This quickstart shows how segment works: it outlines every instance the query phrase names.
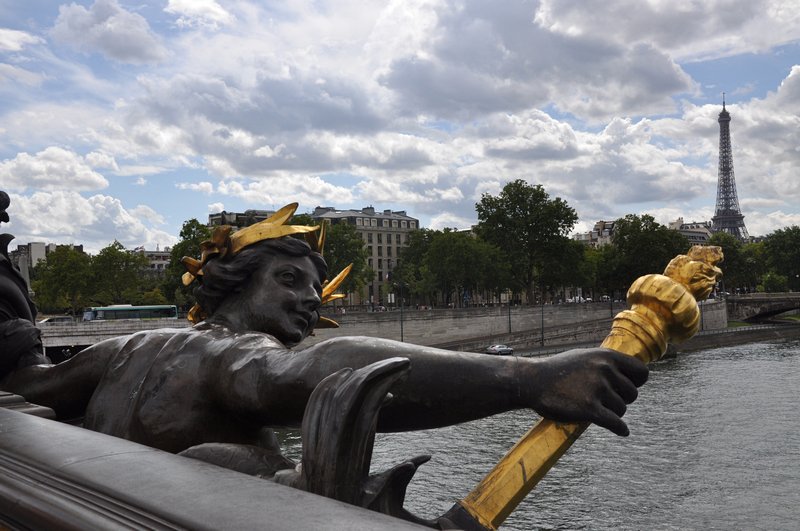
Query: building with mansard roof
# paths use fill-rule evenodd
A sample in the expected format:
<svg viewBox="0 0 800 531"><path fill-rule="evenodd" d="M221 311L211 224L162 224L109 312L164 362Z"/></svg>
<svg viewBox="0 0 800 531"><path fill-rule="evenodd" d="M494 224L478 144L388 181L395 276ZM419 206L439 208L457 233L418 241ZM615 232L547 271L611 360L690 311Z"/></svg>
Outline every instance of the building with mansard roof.
<svg viewBox="0 0 800 531"><path fill-rule="evenodd" d="M356 210L339 210L334 207L317 207L311 214L312 218L319 221L326 220L332 224L345 223L353 226L361 237L368 252L367 266L374 271L374 276L363 294L350 294L350 304L368 304L372 306L388 306L393 296L393 290L389 277L397 262L402 248L408 245L408 235L410 231L420 228L418 220L407 215L406 211L378 210L371 206Z"/></svg>

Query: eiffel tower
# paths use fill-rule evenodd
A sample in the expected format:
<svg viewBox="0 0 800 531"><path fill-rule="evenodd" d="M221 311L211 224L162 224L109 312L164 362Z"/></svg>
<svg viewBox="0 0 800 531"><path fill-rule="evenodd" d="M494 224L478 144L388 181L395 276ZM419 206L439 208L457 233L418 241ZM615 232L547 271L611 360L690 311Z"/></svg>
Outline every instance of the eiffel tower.
<svg viewBox="0 0 800 531"><path fill-rule="evenodd" d="M715 215L712 219L712 232L727 232L742 241L747 241L749 236L744 223L744 217L741 213L738 200L735 182L730 135L730 115L725 107L725 101L723 92L723 108L719 115L718 122L720 126L718 184Z"/></svg>

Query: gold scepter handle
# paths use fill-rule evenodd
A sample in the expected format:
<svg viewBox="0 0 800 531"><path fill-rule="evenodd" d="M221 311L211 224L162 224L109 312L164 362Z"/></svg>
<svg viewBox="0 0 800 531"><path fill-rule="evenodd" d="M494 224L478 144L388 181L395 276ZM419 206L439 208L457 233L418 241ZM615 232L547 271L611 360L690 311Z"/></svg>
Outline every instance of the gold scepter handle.
<svg viewBox="0 0 800 531"><path fill-rule="evenodd" d="M679 343L694 335L700 327L700 312L696 301L706 299L722 272L716 265L723 257L721 248L713 246L693 246L686 255L680 255L672 260L662 275L654 274L638 278L631 286L627 294L628 309L616 314L610 332L600 346L636 357L646 363L659 360L666 350L668 342ZM516 507L587 428L590 423L561 423L543 418L520 439L474 489L444 516L464 529L497 529Z"/></svg>

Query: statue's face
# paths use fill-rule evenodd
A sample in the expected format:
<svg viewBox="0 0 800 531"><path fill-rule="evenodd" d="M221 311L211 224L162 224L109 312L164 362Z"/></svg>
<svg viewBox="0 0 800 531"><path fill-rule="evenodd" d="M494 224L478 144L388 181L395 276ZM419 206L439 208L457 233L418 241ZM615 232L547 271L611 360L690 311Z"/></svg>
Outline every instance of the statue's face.
<svg viewBox="0 0 800 531"><path fill-rule="evenodd" d="M248 329L267 333L273 335L287 346L293 346L299 343L310 334L319 318L317 311L321 302L321 284L317 270L309 257L293 257L282 255L277 255L270 258L251 278L241 308L248 325Z"/></svg>

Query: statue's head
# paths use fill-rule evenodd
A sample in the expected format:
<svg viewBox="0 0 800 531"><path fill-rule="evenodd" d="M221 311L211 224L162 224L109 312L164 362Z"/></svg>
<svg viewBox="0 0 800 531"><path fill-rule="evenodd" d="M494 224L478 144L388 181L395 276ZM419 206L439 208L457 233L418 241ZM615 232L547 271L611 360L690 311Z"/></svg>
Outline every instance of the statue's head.
<svg viewBox="0 0 800 531"><path fill-rule="evenodd" d="M288 346L292 346L300 342L312 332L319 319L318 309L321 303L323 284L327 277L327 266L322 256L302 240L289 236L276 239L265 240L249 246L230 258L209 261L203 268L202 282L195 288L194 294L208 321L223 322L236 328L265 332L274 336Z"/></svg>
<svg viewBox="0 0 800 531"><path fill-rule="evenodd" d="M319 316L318 309L321 304L342 296L333 293L349 271L349 267L331 280L327 282L327 266L322 256L325 229L318 226L285 225L297 207L297 203L288 205L266 220L234 232L230 226L215 227L211 239L201 243L202 255L200 259L185 257L181 260L187 269L182 281L187 285L196 281L198 285L194 292L197 302L190 312L189 320L194 323L206 320L225 323L237 330L259 331L271 334L288 346L296 345L316 328L338 326L334 321Z"/></svg>

